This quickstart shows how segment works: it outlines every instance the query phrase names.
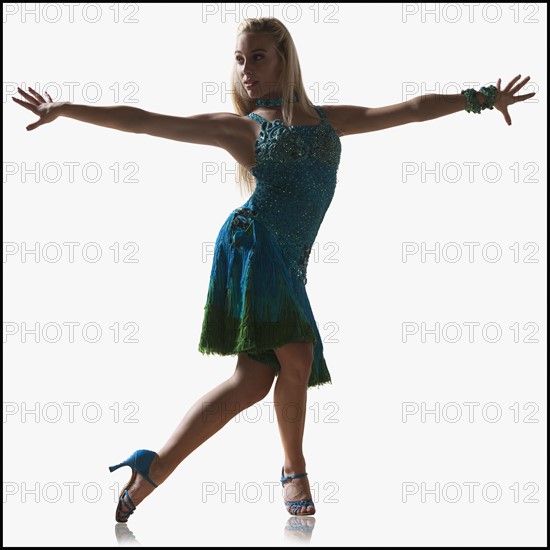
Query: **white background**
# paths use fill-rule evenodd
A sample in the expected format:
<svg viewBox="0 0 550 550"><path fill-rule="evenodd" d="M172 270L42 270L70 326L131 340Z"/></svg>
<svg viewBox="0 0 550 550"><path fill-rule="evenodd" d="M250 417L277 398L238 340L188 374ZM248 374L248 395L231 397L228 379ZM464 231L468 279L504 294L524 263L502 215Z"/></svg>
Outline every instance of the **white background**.
<svg viewBox="0 0 550 550"><path fill-rule="evenodd" d="M60 4L40 5L38 15L23 15L21 3L4 6L4 242L16 243L18 253L4 256L4 320L20 332L4 338L4 543L8 546L114 545L115 498L130 469L109 473L107 468L140 448L159 450L193 401L232 374L237 357L202 356L197 350L211 265L211 250L219 229L231 210L245 202L231 174L203 176L206 164L233 171L235 160L221 149L120 132L64 118L29 133L25 129L36 117L11 100L16 85L48 88L54 99L100 105L128 104L151 111L181 116L233 110L227 90L238 22L245 16L275 15L290 29L299 53L305 84L315 104L389 105L426 93L449 93L530 74L535 99L510 107L511 127L496 110L475 114L460 112L428 122L342 138L343 150L336 193L317 238L318 255L310 258L307 289L323 340L333 384L309 389L305 452L317 510L311 544L351 546L529 546L546 544L546 133L546 5L475 4L470 15L465 4L299 4L255 4L243 5L202 4L188 5L139 4L135 13L119 4L118 15L104 3L100 16L89 4L77 4L72 14ZM170 479L141 505L128 524L142 545L275 545L298 542L299 531L284 532L288 517L277 484L283 457L270 394L263 403L230 423L183 462ZM20 335L23 325L80 322L72 344L67 329L56 344ZM434 262L434 255L401 257L403 243L460 244L464 257L453 263L454 249ZM456 322L464 330L461 339L451 344L455 332L401 340L405 321L430 328ZM451 422L456 410L448 405L440 418L401 415L405 401L432 409L453 402L461 405L462 419ZM58 243L64 252L58 262L21 254L21 247L35 244ZM111 328L128 322L138 325L137 343L115 343ZM114 262L111 246L138 243L137 263ZM137 163L136 182L114 181L111 165ZM439 183L434 175L402 177L403 166L441 167ZM80 329L85 323L96 323L104 330L97 344L86 342ZM45 165L77 162L73 182L66 168L57 182ZM95 264L81 256L84 243L99 243L103 256ZM489 322L503 329L500 340L491 344L480 331ZM86 163L98 163L103 175L95 184L82 175ZM482 255L483 244L500 245L502 257L493 263ZM536 243L535 262L527 263L525 243ZM70 263L65 242L77 242L75 261ZM464 242L476 242L474 261L469 263ZM404 482L420 489L403 502ZM479 323L472 342L468 342L467 322ZM435 489L439 483L439 503L432 492L422 499L420 488ZM20 172L39 163L38 179ZM479 403L469 423L466 402ZM204 497L206 481L219 492ZM469 503L467 483L478 484ZM503 495L493 503L493 487L500 487ZM519 262L514 261L513 244L519 242ZM76 403L73 423L66 402ZM470 180L466 163L477 163ZM519 341L514 343L513 323L519 327ZM519 486L519 502L514 502L513 484ZM501 420L489 421L500 406ZM463 494L452 503L457 485Z"/></svg>

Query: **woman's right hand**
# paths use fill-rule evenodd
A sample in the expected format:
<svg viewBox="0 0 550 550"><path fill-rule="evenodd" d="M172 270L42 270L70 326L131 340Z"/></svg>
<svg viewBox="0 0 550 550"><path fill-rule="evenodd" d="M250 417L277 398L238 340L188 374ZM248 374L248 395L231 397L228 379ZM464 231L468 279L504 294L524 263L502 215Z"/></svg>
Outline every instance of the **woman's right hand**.
<svg viewBox="0 0 550 550"><path fill-rule="evenodd" d="M30 87L28 89L33 95L29 94L18 87L17 90L28 102L23 101L17 98L11 97L14 101L31 111L39 117L40 119L26 127L28 131L33 130L42 125L54 121L59 115L59 108L68 102L53 102L50 95L46 92L44 92L48 99L47 100L41 95Z"/></svg>

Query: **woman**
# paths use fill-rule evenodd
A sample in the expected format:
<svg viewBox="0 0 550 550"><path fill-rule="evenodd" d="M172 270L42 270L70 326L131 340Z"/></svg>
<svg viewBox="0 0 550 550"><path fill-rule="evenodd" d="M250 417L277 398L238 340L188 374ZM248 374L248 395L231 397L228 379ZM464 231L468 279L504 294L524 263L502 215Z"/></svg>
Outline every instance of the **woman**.
<svg viewBox="0 0 550 550"><path fill-rule="evenodd" d="M508 105L532 97L535 93L513 96L530 79L517 76L501 91L500 85L465 90L460 94L430 94L378 109L344 105L313 106L305 92L295 45L286 27L276 18L245 19L238 27L235 54L233 101L237 113L213 113L184 117L162 115L127 106L101 107L54 102L29 88L30 93L17 89L26 100L12 99L40 117L26 129L31 130L62 116L127 132L142 133L174 140L223 147L239 164L239 173L252 195L242 206L232 211L219 232L215 248L199 346L200 352L239 356L234 374L195 402L159 453L142 449L109 470L129 465L133 475L122 491L116 511L116 521L125 523L141 501L166 479L188 455L243 410L266 397L276 376L274 399L284 455L281 481L287 510L294 515L315 514L302 447L307 388L331 382L320 337L305 289L307 264L312 245L334 194L340 157L340 137L428 120L464 110L477 113L495 107L511 125ZM290 420L283 413L290 404L300 412ZM203 414L206 402L210 414Z"/></svg>

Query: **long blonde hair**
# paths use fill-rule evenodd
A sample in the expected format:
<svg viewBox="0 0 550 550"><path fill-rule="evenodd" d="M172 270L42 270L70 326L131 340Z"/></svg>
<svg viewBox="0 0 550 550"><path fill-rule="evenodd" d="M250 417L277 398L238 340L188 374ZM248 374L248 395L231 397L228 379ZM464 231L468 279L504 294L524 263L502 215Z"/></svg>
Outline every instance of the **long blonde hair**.
<svg viewBox="0 0 550 550"><path fill-rule="evenodd" d="M237 28L237 35L244 33L263 33L269 36L281 58L283 66L278 83L282 91L283 102L282 107L283 121L285 125L291 125L294 105L298 104L304 111L314 116L316 112L312 103L307 96L304 88L298 56L294 42L290 33L283 23L274 17L262 17L260 18L249 18L240 22ZM231 84L231 96L234 108L239 115L244 116L253 111L256 107L254 99L249 98L238 74L237 64L234 63L230 80ZM238 163L237 178L242 196L245 188L250 194L255 190L256 180L244 166ZM294 94L298 96L298 101L294 102L290 101Z"/></svg>

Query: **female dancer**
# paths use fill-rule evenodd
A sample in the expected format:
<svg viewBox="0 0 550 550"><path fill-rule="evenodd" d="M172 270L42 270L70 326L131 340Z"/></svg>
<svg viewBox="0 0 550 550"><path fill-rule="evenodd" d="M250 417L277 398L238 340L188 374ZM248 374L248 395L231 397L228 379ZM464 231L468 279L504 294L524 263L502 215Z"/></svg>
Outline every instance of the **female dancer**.
<svg viewBox="0 0 550 550"><path fill-rule="evenodd" d="M233 102L237 113L213 113L184 117L167 116L128 106L101 107L54 102L29 88L30 93L17 89L26 100L12 99L40 117L26 129L33 130L62 116L114 129L192 143L223 147L239 164L240 176L252 194L245 204L230 213L217 237L199 346L199 352L238 356L234 374L198 400L188 411L159 453L140 449L110 471L125 465L132 467L132 477L122 490L116 510L116 521L125 523L142 500L167 478L186 457L240 412L267 396L275 378L274 401L284 453L281 481L286 509L293 515L315 514L302 446L307 388L331 382L320 337L305 288L307 264L311 248L334 193L343 136L373 131L432 119L464 110L475 113L494 108L502 113L507 124L511 124L508 106L532 97L534 93L514 96L530 78L517 76L502 90L500 78L495 86L464 90L459 94L430 94L389 106L374 108L344 105L315 106L307 99L294 42L286 27L276 18L245 19L238 27L235 51ZM290 404L299 411L297 418L288 419L283 412ZM204 404L217 414L204 414Z"/></svg>

